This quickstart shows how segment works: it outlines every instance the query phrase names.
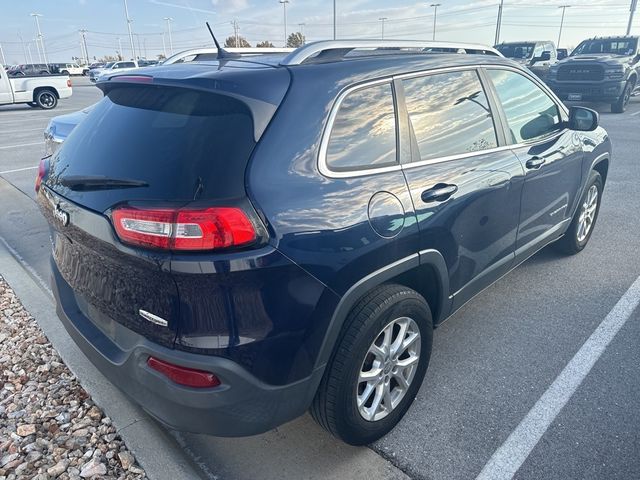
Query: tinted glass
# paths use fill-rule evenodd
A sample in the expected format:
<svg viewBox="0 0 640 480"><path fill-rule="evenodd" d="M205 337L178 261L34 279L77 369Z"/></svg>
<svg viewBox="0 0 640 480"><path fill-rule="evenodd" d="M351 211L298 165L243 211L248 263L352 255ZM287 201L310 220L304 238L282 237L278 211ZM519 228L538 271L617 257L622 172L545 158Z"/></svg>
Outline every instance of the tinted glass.
<svg viewBox="0 0 640 480"><path fill-rule="evenodd" d="M531 43L511 43L507 44L496 45L496 49L506 57L511 58L517 58L522 59L529 58L532 56L535 44Z"/></svg>
<svg viewBox="0 0 640 480"><path fill-rule="evenodd" d="M628 55L632 55L635 53L638 39L626 37L628 38L618 38L596 39L588 40L584 41L574 49L571 55L590 54L605 54Z"/></svg>
<svg viewBox="0 0 640 480"><path fill-rule="evenodd" d="M512 71L491 69L487 71L494 84L506 115L512 143L517 143L543 136L561 129L561 121L558 107L545 92L540 89L535 83L522 75Z"/></svg>
<svg viewBox="0 0 640 480"><path fill-rule="evenodd" d="M105 176L110 178L135 180L148 183L147 187L112 190L68 193L80 195L82 202L91 195L111 196L115 201L119 198L137 198L163 200L188 200L233 197L238 195L238 184L244 193L244 169L255 143L252 116L244 103L226 96L183 89L131 87L120 87L109 92L71 133L52 160L53 179L58 180L75 176Z"/></svg>
<svg viewBox="0 0 640 480"><path fill-rule="evenodd" d="M361 89L351 93L343 100L335 119L327 150L327 164L332 170L339 171L353 170L392 165L396 163L396 131L392 88L390 84L382 84Z"/></svg>
<svg viewBox="0 0 640 480"><path fill-rule="evenodd" d="M473 71L464 71L439 74L405 80L403 81L407 108L422 160L489 149L497 146L496 134L488 102L477 74Z"/></svg>

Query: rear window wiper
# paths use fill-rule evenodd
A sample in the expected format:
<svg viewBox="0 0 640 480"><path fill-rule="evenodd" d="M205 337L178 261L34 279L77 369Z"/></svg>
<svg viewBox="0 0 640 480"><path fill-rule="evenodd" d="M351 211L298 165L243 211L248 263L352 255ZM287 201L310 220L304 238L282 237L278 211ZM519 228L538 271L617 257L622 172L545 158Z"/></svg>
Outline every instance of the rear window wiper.
<svg viewBox="0 0 640 480"><path fill-rule="evenodd" d="M91 176L75 175L63 177L59 181L60 184L72 190L81 191L108 189L144 187L150 186L147 182L137 180L112 178L104 176Z"/></svg>

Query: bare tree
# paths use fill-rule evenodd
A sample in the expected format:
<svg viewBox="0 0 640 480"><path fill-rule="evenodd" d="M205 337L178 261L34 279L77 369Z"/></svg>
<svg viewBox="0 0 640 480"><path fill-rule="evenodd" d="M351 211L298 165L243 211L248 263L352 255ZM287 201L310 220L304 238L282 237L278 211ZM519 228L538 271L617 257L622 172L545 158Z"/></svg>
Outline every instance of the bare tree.
<svg viewBox="0 0 640 480"><path fill-rule="evenodd" d="M243 37L238 35L237 39L237 43L236 41L236 37L234 36L229 36L225 41L224 47L230 47L228 48L235 47L241 47L246 48L251 47L250 43Z"/></svg>
<svg viewBox="0 0 640 480"><path fill-rule="evenodd" d="M300 32L292 32L288 37L286 46L292 48L296 48L300 47L305 44L305 36Z"/></svg>

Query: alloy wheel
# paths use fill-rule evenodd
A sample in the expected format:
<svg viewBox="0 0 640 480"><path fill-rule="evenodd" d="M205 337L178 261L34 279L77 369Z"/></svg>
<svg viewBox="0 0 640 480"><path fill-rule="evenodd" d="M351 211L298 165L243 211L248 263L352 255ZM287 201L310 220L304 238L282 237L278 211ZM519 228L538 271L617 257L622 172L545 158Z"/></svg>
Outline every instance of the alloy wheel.
<svg viewBox="0 0 640 480"><path fill-rule="evenodd" d="M580 212L577 233L577 239L580 244L586 239L590 232L594 222L598 203L598 189L596 185L591 185L588 191Z"/></svg>
<svg viewBox="0 0 640 480"><path fill-rule="evenodd" d="M420 330L416 322L408 317L400 317L390 322L380 331L367 351L359 373L356 390L358 411L363 418L368 421L378 421L385 417L397 407L405 396L414 378L420 358L421 340Z"/></svg>

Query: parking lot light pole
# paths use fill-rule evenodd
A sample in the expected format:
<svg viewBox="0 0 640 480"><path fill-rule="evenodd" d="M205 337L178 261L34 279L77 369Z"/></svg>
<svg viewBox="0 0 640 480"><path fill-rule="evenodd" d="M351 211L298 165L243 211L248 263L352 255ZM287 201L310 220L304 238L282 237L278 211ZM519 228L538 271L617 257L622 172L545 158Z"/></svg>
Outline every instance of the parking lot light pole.
<svg viewBox="0 0 640 480"><path fill-rule="evenodd" d="M169 42L170 52L172 56L174 52L173 49L172 36L171 23L174 19L171 17L164 17L164 19L167 23L167 27L169 38Z"/></svg>
<svg viewBox="0 0 640 480"><path fill-rule="evenodd" d="M283 5L284 23L284 47L288 46L287 45L287 22L286 11L286 7L289 2L289 0L279 0L279 3Z"/></svg>
<svg viewBox="0 0 640 480"><path fill-rule="evenodd" d="M629 19L627 28L626 33L627 36L630 35L634 14L637 7L638 0L631 0L630 11Z"/></svg>
<svg viewBox="0 0 640 480"><path fill-rule="evenodd" d="M436 4L430 4L431 7L434 7L434 13L433 26L433 30L432 39L435 40L436 36L436 26L437 12L437 8L442 5L438 3L434 3Z"/></svg>
<svg viewBox="0 0 640 480"><path fill-rule="evenodd" d="M384 29L385 21L389 18L387 17L380 17L379 19L381 22L381 39L384 40Z"/></svg>
<svg viewBox="0 0 640 480"><path fill-rule="evenodd" d="M44 63L48 65L48 60L47 60L45 47L44 40L40 27L39 23L39 19L42 15L43 14L36 13L32 13L29 15L35 18L35 20L36 26L38 39L39 39L42 52L42 56L44 60Z"/></svg>
<svg viewBox="0 0 640 480"><path fill-rule="evenodd" d="M122 46L121 39L120 37L117 37L118 45L119 48L118 53L118 60L123 60L124 58L122 50Z"/></svg>
<svg viewBox="0 0 640 480"><path fill-rule="evenodd" d="M499 45L502 16L503 10L504 0L501 0L498 9L498 14L496 28L496 32L495 36L494 45Z"/></svg>
<svg viewBox="0 0 640 480"><path fill-rule="evenodd" d="M39 42L37 37L33 39L31 39L35 42L38 54L38 59L40 64L42 64L43 63L40 46Z"/></svg>
<svg viewBox="0 0 640 480"><path fill-rule="evenodd" d="M136 55L135 54L135 49L133 37L133 34L131 26L132 21L129 16L127 1L128 0L124 0L125 15L127 24L129 38L130 40L130 44L132 55L132 59L135 59Z"/></svg>
<svg viewBox="0 0 640 480"><path fill-rule="evenodd" d="M86 64L89 65L90 61L87 45L86 40L86 36L87 30L85 29L81 29L80 32L82 39L82 44L84 47L84 51L86 60Z"/></svg>
<svg viewBox="0 0 640 480"><path fill-rule="evenodd" d="M333 0L333 40L336 40L337 28L337 21L336 4L336 0Z"/></svg>
<svg viewBox="0 0 640 480"><path fill-rule="evenodd" d="M306 44L306 38L304 32L304 28L306 25L306 23L299 23L298 26L299 26L299 30L302 36L302 39L303 45Z"/></svg>
<svg viewBox="0 0 640 480"><path fill-rule="evenodd" d="M557 46L559 49L560 45L561 37L566 8L570 8L572 6L570 5L560 5L562 6L557 7L562 9L562 13L560 26L558 38Z"/></svg>

